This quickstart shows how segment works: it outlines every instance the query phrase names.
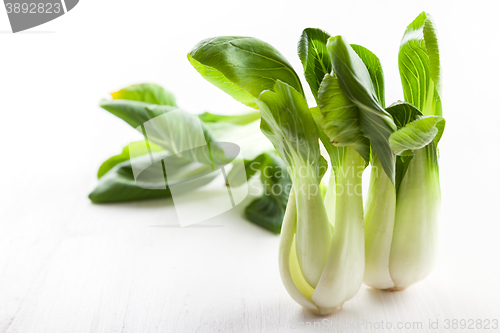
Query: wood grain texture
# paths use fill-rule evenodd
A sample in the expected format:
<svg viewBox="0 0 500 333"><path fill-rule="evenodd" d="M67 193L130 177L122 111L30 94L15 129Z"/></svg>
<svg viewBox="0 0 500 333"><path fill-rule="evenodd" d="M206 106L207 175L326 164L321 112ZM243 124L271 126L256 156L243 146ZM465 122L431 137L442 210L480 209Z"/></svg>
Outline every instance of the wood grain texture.
<svg viewBox="0 0 500 333"><path fill-rule="evenodd" d="M19 190L30 207L12 201L2 213L0 240L0 332L40 333L77 332L293 332L322 331L391 332L368 327L385 323L422 323L424 329L408 330L422 332L458 332L443 329L445 319L491 319L499 317L498 266L492 267L488 255L482 261L470 252L474 245L444 236L444 244L437 269L428 279L402 292L382 292L363 286L358 295L333 316L317 317L303 310L289 297L280 281L277 263L278 237L241 219L242 206L203 223L185 228L177 227L174 208L170 200L125 204L91 205L85 197L87 185L74 188L58 198L64 204L54 204L54 195L40 195L45 181L41 179L38 187L29 192ZM430 321L440 322L440 330L427 330ZM64 185L64 181L51 181L52 189ZM347 325L346 330L334 330L331 325ZM317 325L316 329L308 329L306 325ZM82 184L86 173L82 171Z"/></svg>

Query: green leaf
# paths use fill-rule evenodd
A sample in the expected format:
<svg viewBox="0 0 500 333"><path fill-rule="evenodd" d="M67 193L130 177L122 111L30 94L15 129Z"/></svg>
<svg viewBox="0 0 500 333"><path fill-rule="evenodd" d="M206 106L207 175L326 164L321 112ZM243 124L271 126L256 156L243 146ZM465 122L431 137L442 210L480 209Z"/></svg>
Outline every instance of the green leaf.
<svg viewBox="0 0 500 333"><path fill-rule="evenodd" d="M422 111L424 115L433 115L442 116L441 93L441 78L440 59L436 27L434 22L429 14L422 12L407 28L401 41L398 59L399 61L399 69L403 87L405 101L412 104Z"/></svg>
<svg viewBox="0 0 500 333"><path fill-rule="evenodd" d="M422 112L417 108L411 104L401 101L397 101L385 109L392 116L397 127L399 129L405 126L409 123L418 119L423 116Z"/></svg>
<svg viewBox="0 0 500 333"><path fill-rule="evenodd" d="M437 116L424 116L424 117L409 123L404 127L391 134L389 141L392 150L398 155L402 155L409 150L412 151L422 148L426 146L433 141L440 131L440 129L444 129L444 124L445 120L441 117ZM438 126L441 121L442 125Z"/></svg>
<svg viewBox="0 0 500 333"><path fill-rule="evenodd" d="M129 148L130 145L135 145L136 149L135 150L135 155L143 155L147 154L151 152L159 152L163 150L163 148L151 142L152 143L141 141L136 141L138 142L133 142L129 145L123 148L122 153L111 157L107 160L101 165L98 171L98 178L100 178L110 170L116 165L122 162L126 161L130 159ZM144 147L148 147L149 143L149 149L144 149Z"/></svg>
<svg viewBox="0 0 500 333"><path fill-rule="evenodd" d="M259 119L260 119L260 112L256 111L240 115L220 115L207 112L199 115L199 117L203 122L208 123L229 123L237 125L246 125Z"/></svg>
<svg viewBox="0 0 500 333"><path fill-rule="evenodd" d="M305 166L317 167L317 176L319 181L319 173L321 165L318 130L305 100L303 96L292 87L285 83L277 81L273 89L274 91L268 90L263 92L259 98L257 103L261 112L261 130L271 142L288 167L292 169L296 167Z"/></svg>
<svg viewBox="0 0 500 333"><path fill-rule="evenodd" d="M175 97L169 92L159 85L148 83L138 84L127 87L111 94L114 99L121 99L139 101L154 104L162 105L177 106L176 104Z"/></svg>
<svg viewBox="0 0 500 333"><path fill-rule="evenodd" d="M158 169L151 168L151 157L149 154L133 158L117 164L101 177L98 184L94 190L89 194L89 198L95 203L101 203L120 202L161 198L169 198L171 195L163 172L158 173ZM183 190L188 191L207 184L214 179L217 173L212 173L212 167L191 162L175 155L171 155L167 152L157 152L152 154L154 160L159 161L163 159L166 172L168 175L168 184L173 185L184 183L190 180L195 180L186 184ZM143 170L138 177L137 182L134 175L132 163L136 169ZM137 186L138 181L142 186Z"/></svg>
<svg viewBox="0 0 500 333"><path fill-rule="evenodd" d="M278 197L264 195L254 200L245 208L244 213L245 217L251 222L261 226L273 232L278 234L281 232L281 228L286 207L288 200L282 201L283 197Z"/></svg>
<svg viewBox="0 0 500 333"><path fill-rule="evenodd" d="M170 198L171 196L170 190L165 185L165 180L151 178L149 182L154 183L154 187L158 188L162 185L164 185L166 189L150 189L142 188L136 185L130 160L127 160L116 165L99 179L99 182L95 189L89 194L89 199L94 203L105 203L122 202L151 199L164 198Z"/></svg>
<svg viewBox="0 0 500 333"><path fill-rule="evenodd" d="M369 161L369 143L360 128L360 110L344 93L337 78L327 73L320 87L318 97L318 105L322 115L321 122L321 126L333 145L339 147L351 146L362 155L365 160Z"/></svg>
<svg viewBox="0 0 500 333"><path fill-rule="evenodd" d="M390 114L386 112L380 104L369 72L361 59L342 36L331 37L326 45L332 59L333 70L337 77L341 88L345 94L359 109L359 120L360 128L364 135L369 139L372 148L379 158L382 166L389 178L394 184L395 178L395 158L390 148L388 141L390 134L397 129Z"/></svg>
<svg viewBox="0 0 500 333"><path fill-rule="evenodd" d="M332 168L336 171L341 167L342 162L345 151L345 147L339 147L335 146L331 143L329 138L323 129L321 124L322 120L322 115L319 107L314 107L309 109L316 124L319 133L319 137L322 143L330 158Z"/></svg>
<svg viewBox="0 0 500 333"><path fill-rule="evenodd" d="M382 68L380 61L376 55L366 48L362 46L354 44L350 44L352 48L364 63L368 71L378 99L379 104L383 107L385 107L384 76Z"/></svg>
<svg viewBox="0 0 500 333"><path fill-rule="evenodd" d="M141 180L144 184L148 184L147 188L143 188L138 186L134 177L132 163L129 159L114 166L99 179L99 182L95 189L89 194L89 198L95 203L101 203L120 202L140 200L160 198L167 198L171 196L170 192L166 184L164 176L147 169L141 174ZM149 166L151 162L150 155L144 155L134 159L134 164Z"/></svg>
<svg viewBox="0 0 500 333"><path fill-rule="evenodd" d="M303 66L305 77L310 87L316 101L318 101L318 91L321 83L325 75L331 72L332 68L331 59L326 47L326 43L330 37L328 33L320 29L312 28L308 28L303 31L298 44L298 54Z"/></svg>
<svg viewBox="0 0 500 333"><path fill-rule="evenodd" d="M206 164L211 164L215 157L220 162L224 160L222 149L218 148L217 144L211 145L211 149L190 149L194 147L206 146L206 143L216 142L209 128L195 115L186 112L176 107L157 105L134 101L124 100L115 100L107 101L105 100L101 102L101 107L125 121L144 135L147 142L157 144L173 154L181 154L184 158ZM168 117L159 117L166 113L170 113ZM156 118L154 122L148 122L153 119ZM199 131L201 126L202 132Z"/></svg>
<svg viewBox="0 0 500 333"><path fill-rule="evenodd" d="M301 83L299 78L285 57L269 44L258 39L250 37L223 36L203 40L195 46L188 56L189 61L204 78L240 102L252 108L258 108L254 101L262 91L272 89L277 80L287 83L303 94Z"/></svg>

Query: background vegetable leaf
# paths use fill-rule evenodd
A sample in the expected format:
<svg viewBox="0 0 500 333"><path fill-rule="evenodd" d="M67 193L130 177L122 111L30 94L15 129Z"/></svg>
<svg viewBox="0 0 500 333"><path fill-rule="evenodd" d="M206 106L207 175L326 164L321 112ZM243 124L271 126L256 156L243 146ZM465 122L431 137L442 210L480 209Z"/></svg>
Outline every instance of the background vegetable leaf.
<svg viewBox="0 0 500 333"><path fill-rule="evenodd" d="M289 193L292 184L283 161L273 153L263 153L255 159L251 161L245 161L245 165L247 180L258 171L260 172L260 179L263 186L263 193L261 197L255 199L246 207L244 212L245 216L249 221L262 226L276 233L280 233L286 207L288 202ZM228 174L228 180L232 177Z"/></svg>
<svg viewBox="0 0 500 333"><path fill-rule="evenodd" d="M102 100L100 104L102 108L126 122L135 129L136 128L142 125L146 122L167 112L178 109L177 107L164 105L157 105L139 101L117 99L115 100Z"/></svg>
<svg viewBox="0 0 500 333"><path fill-rule="evenodd" d="M100 178L98 184L89 195L89 199L94 203L105 203L122 202L142 200L162 198L170 198L171 196L170 190L165 185L165 179L155 177L150 179L150 182L155 183L154 186L158 189L152 189L142 188L136 185L130 160L126 160L116 165ZM164 189L160 189L161 185L165 187Z"/></svg>
<svg viewBox="0 0 500 333"><path fill-rule="evenodd" d="M130 145L135 145L136 149L135 150L136 155L143 155L147 154L151 152L157 152L165 150L162 147L151 142L146 144L144 141L136 141L124 147L121 154L117 155L111 157L103 163L100 167L98 171L98 178L100 178L110 170L116 165L122 162L126 161L130 159L129 148ZM143 149L143 147L147 147L149 143L149 149ZM142 149L142 154L140 153Z"/></svg>
<svg viewBox="0 0 500 333"><path fill-rule="evenodd" d="M229 123L237 125L246 125L260 119L260 112L256 111L255 112L251 112L239 115L223 115L215 114L208 112L201 113L198 117L205 123Z"/></svg>
<svg viewBox="0 0 500 333"><path fill-rule="evenodd" d="M156 169L147 168L151 165L151 157L148 155L143 155L133 159L122 162L116 165L103 175L95 189L89 194L89 198L95 203L104 203L133 201L160 198L168 198L171 196L167 181L162 173L155 172ZM211 172L211 167L193 163L174 155L164 152L153 153L155 160L159 161L164 158L169 159L164 165L169 168L168 177L168 184L173 185L185 183L189 180L197 179L186 184L183 190L188 191L207 184L213 180L217 174ZM132 163L140 169L144 169L136 180L132 167ZM138 180L142 186L136 185Z"/></svg>
<svg viewBox="0 0 500 333"><path fill-rule="evenodd" d="M114 99L119 99L132 100L161 105L177 106L174 95L160 86L155 84L149 83L140 84L132 85L111 94Z"/></svg>

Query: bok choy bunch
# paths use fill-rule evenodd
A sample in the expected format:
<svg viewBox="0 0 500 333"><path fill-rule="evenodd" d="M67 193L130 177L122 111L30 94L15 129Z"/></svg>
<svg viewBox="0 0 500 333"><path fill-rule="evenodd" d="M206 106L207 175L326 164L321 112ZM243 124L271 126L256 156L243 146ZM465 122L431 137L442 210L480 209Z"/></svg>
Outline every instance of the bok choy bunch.
<svg viewBox="0 0 500 333"><path fill-rule="evenodd" d="M438 43L435 24L430 16L423 12L408 26L402 38L399 53L399 67L403 88L405 102L394 103L387 110L393 117L398 129L389 138L390 145L396 156L396 178L394 183L380 171L380 160L374 155L369 193L365 211L366 247L366 265L364 282L374 288L393 290L403 289L425 278L431 271L435 261L437 246L438 225L441 195L440 190L437 145L443 133L445 122L442 117L441 96L441 78Z"/></svg>
<svg viewBox="0 0 500 333"><path fill-rule="evenodd" d="M279 254L281 276L288 293L302 306L319 314L335 311L356 294L362 282L364 271L364 239L361 176L370 158L370 147L380 155L386 172L394 176L395 160L389 146L388 136L397 129L391 117L380 105L378 98L377 72L380 66L371 52L359 46L354 46L356 51L341 37L332 37L318 29L305 29L299 44L299 53L307 80L318 103L317 107L309 108L298 76L286 59L271 45L252 37L217 37L201 41L188 55L188 59L203 77L245 105L259 109L261 113L261 130L268 137L283 160L292 179L293 186L284 218ZM325 199L321 195L320 182L328 164L320 154L320 139L329 155L332 172Z"/></svg>

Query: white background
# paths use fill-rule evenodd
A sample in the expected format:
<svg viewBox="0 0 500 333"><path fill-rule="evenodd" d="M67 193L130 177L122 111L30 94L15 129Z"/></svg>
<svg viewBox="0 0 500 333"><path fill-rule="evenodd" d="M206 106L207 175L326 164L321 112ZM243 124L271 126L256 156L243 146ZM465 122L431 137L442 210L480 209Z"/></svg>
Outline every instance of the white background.
<svg viewBox="0 0 500 333"><path fill-rule="evenodd" d="M498 151L500 52L497 2L417 2L385 1L373 2L343 1L165 1L83 0L65 16L23 33L11 34L6 12L0 8L0 143L0 332L294 332L298 322L340 321L406 322L438 320L442 333L445 319L500 319L500 241ZM333 35L344 34L350 42L370 48L381 60L385 70L387 104L403 98L397 65L398 44L406 26L424 9L433 15L439 27L444 81L443 111L448 123L440 145L443 204L440 258L431 277L401 293L384 293L366 287L337 314L323 318L312 317L291 300L281 283L277 263L278 237L242 219L244 203L235 209L192 228L178 228L172 201L164 200L126 204L92 205L86 196L96 184L96 173L100 163L139 136L128 125L97 107L101 98L109 98L108 94L132 83L155 82L174 92L180 105L194 114L207 110L228 113L243 109L239 104L201 78L186 59L186 54L199 40L217 35L249 35L265 40L281 51L301 74L296 44L303 28L320 27Z"/></svg>

